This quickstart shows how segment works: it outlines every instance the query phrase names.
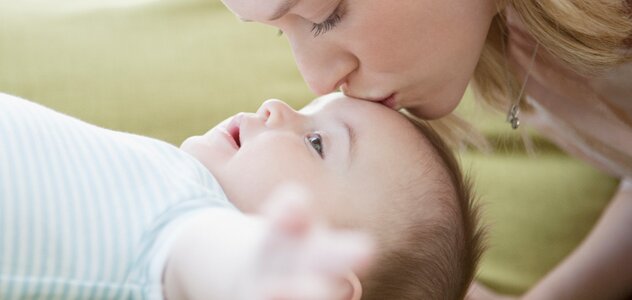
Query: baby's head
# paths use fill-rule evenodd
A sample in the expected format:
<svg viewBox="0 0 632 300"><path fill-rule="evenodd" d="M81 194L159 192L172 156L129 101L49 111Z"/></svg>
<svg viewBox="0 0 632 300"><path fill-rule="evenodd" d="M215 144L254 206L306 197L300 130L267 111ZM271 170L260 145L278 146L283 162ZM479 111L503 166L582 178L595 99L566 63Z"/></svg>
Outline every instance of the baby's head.
<svg viewBox="0 0 632 300"><path fill-rule="evenodd" d="M462 298L473 276L480 251L475 212L472 208L470 192L450 151L431 129L379 104L347 98L341 94L332 94L317 99L299 111L295 111L283 102L274 100L265 102L255 114L240 114L223 122L203 136L188 138L181 147L199 160L216 176L230 200L243 212L255 214L266 199L282 184L289 182L301 184L313 197L311 201L317 214L325 216L330 224L338 228L360 229L371 234L378 244L375 264L360 279L364 291L362 299L455 299Z"/></svg>

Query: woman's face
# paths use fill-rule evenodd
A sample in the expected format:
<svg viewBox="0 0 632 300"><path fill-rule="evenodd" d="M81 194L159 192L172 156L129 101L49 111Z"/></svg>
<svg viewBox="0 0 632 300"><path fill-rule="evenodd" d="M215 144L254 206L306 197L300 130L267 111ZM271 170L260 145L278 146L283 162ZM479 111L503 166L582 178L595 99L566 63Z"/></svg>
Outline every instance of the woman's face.
<svg viewBox="0 0 632 300"><path fill-rule="evenodd" d="M289 40L299 68L306 82L315 93L324 94L340 88L349 96L374 101L383 101L390 107L406 107L421 117L436 118L446 115L456 107L475 68L492 19L497 11L494 0L222 0L241 19L269 24L282 30Z"/></svg>

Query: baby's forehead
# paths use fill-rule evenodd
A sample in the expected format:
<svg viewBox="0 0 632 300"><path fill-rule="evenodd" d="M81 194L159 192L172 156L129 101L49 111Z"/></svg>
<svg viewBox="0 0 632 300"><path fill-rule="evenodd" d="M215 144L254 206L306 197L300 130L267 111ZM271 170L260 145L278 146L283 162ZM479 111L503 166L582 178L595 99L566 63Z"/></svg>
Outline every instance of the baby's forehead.
<svg viewBox="0 0 632 300"><path fill-rule="evenodd" d="M393 115L400 117L398 113L378 103L352 98L348 97L341 93L332 93L317 98L313 100L299 111L305 114L320 115L334 115L339 118L351 121L355 118L359 117L368 118L383 118L387 116L393 117Z"/></svg>
<svg viewBox="0 0 632 300"><path fill-rule="evenodd" d="M334 93L319 97L314 99L301 109L299 110L303 113L310 114L315 114L324 112L326 108L331 108L331 106L337 106L344 105L345 100L349 100L345 96L339 93Z"/></svg>
<svg viewBox="0 0 632 300"><path fill-rule="evenodd" d="M302 113L319 117L325 120L331 119L349 125L354 133L356 145L354 153L354 161L363 162L369 166L381 167L385 163L393 169L408 165L414 161L422 160L426 162L438 160L437 151L434 144L426 137L427 128L420 124L413 122L403 114L377 103L347 97L340 93L334 93L317 98L301 110Z"/></svg>

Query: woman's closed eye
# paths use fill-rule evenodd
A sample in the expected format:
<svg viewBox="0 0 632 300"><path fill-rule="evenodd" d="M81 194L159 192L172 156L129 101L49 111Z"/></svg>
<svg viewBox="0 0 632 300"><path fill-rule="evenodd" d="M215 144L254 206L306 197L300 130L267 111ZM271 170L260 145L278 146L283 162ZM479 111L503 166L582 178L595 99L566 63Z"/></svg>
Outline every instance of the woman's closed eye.
<svg viewBox="0 0 632 300"><path fill-rule="evenodd" d="M345 12L344 8L344 4L341 3L326 20L320 23L314 23L311 30L315 38L316 37L323 34L335 28L341 20Z"/></svg>
<svg viewBox="0 0 632 300"><path fill-rule="evenodd" d="M318 153L321 158L325 158L324 151L324 145L322 136L318 133L309 133L305 138L306 142Z"/></svg>

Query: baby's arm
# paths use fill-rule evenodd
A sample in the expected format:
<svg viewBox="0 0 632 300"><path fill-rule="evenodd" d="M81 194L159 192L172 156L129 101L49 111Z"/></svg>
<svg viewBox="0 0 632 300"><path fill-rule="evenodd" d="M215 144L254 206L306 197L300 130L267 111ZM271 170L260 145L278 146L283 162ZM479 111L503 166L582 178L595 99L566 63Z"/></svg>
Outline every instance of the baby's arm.
<svg viewBox="0 0 632 300"><path fill-rule="evenodd" d="M171 250L164 277L164 291L167 299L242 299L246 300L281 299L333 299L330 293L337 293L334 283L349 270L368 261L370 247L365 238L357 234L331 231L319 226L303 209L294 207L286 201L262 216L250 216L220 209L210 209L197 215L186 224Z"/></svg>
<svg viewBox="0 0 632 300"><path fill-rule="evenodd" d="M588 236L576 250L521 298L542 300L553 299L560 300L571 299L576 300L589 299L623 299L632 295L632 244L632 178L628 178L622 181L616 194L596 225ZM485 290L474 287L468 299L474 300L493 299L510 299L510 297L499 296Z"/></svg>

